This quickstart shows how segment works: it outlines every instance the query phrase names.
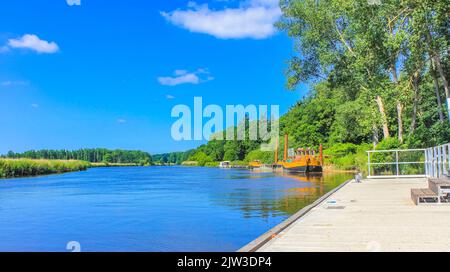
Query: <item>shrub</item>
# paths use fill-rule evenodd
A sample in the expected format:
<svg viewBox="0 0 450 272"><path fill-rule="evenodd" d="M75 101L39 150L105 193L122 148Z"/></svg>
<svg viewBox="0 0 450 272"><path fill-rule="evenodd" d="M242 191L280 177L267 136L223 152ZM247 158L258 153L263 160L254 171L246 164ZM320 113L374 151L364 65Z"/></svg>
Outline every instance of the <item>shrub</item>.
<svg viewBox="0 0 450 272"><path fill-rule="evenodd" d="M252 161L259 160L263 163L266 164L270 164L274 163L274 156L275 156L274 152L270 152L258 150L253 150L255 151L251 151L246 157L244 161L246 163L248 163Z"/></svg>
<svg viewBox="0 0 450 272"><path fill-rule="evenodd" d="M219 166L219 162L206 162L204 166L207 167L217 167Z"/></svg>
<svg viewBox="0 0 450 272"><path fill-rule="evenodd" d="M80 171L85 170L91 165L87 162L83 161L61 160L42 160L20 159L0 159L0 178L8 178L15 177L32 176L75 171Z"/></svg>
<svg viewBox="0 0 450 272"><path fill-rule="evenodd" d="M201 152L198 152L189 158L190 161L196 161L198 164L198 166L204 166L208 163L214 162L212 161L214 160L203 152L199 151Z"/></svg>

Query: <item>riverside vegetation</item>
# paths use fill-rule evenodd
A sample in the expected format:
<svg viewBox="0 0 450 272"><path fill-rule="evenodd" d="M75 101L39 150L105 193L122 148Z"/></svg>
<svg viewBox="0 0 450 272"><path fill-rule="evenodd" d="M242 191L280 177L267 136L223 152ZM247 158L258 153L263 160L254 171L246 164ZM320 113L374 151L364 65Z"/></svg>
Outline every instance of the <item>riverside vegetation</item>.
<svg viewBox="0 0 450 272"><path fill-rule="evenodd" d="M31 176L51 174L85 170L90 167L115 166L143 166L152 165L152 158L149 153L140 151L112 150L98 148L96 149L83 149L71 151L67 150L33 150L22 153L15 153L11 151L4 155L0 159L0 178L5 178Z"/></svg>
<svg viewBox="0 0 450 272"><path fill-rule="evenodd" d="M0 159L0 178L10 178L17 177L32 176L52 174L86 170L90 165L89 163L84 161L70 160L42 160L20 159Z"/></svg>

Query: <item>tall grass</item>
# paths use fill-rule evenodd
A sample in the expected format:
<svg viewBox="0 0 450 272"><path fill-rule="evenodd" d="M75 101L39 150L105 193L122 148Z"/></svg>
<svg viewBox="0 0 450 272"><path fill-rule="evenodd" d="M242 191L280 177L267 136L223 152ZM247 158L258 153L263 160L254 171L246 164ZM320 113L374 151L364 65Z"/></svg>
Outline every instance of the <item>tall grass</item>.
<svg viewBox="0 0 450 272"><path fill-rule="evenodd" d="M82 171L87 169L90 165L89 163L84 161L68 160L42 160L20 159L0 159L0 178L7 178L18 177L33 176L50 174L61 173L76 171Z"/></svg>

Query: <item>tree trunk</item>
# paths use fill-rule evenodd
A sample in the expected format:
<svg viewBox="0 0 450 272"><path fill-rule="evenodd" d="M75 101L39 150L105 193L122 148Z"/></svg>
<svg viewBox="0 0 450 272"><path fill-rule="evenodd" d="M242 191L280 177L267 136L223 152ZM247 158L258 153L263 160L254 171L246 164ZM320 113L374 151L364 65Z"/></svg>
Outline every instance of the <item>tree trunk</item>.
<svg viewBox="0 0 450 272"><path fill-rule="evenodd" d="M450 98L450 94L447 77L446 76L443 70L442 65L440 59L439 53L435 51L433 47L432 46L432 37L431 33L427 30L426 35L427 41L430 47L429 48L429 53L430 57L434 60L435 67L437 70L443 82L445 93L447 99Z"/></svg>
<svg viewBox="0 0 450 272"><path fill-rule="evenodd" d="M416 125L417 113L418 96L419 92L419 76L417 75L415 76L414 77L413 84L414 92L414 96L413 109L411 125L410 130L410 135L412 135L414 133Z"/></svg>
<svg viewBox="0 0 450 272"><path fill-rule="evenodd" d="M400 143L403 143L403 121L402 116L403 106L399 99L397 102L397 109L398 129L398 139ZM395 62L394 62L391 67L392 77L396 87L397 88L399 84L399 82L397 74L397 70L395 66Z"/></svg>
<svg viewBox="0 0 450 272"><path fill-rule="evenodd" d="M398 80L397 71L395 67L395 63L391 68L391 71L394 83L397 85L398 85Z"/></svg>
<svg viewBox="0 0 450 272"><path fill-rule="evenodd" d="M383 102L381 97L379 96L376 97L376 102L379 108L379 111L381 116L383 129L383 133L384 139L388 139L390 136L389 130L388 123L387 119Z"/></svg>
<svg viewBox="0 0 450 272"><path fill-rule="evenodd" d="M442 103L440 94L439 89L439 83L436 72L434 63L431 59L431 74L433 78L435 90L436 98L437 98L438 110L439 118L441 122L444 122L444 117L442 109Z"/></svg>
<svg viewBox="0 0 450 272"><path fill-rule="evenodd" d="M398 101L397 104L398 123L398 139L401 144L403 143L403 126L402 117L403 107L402 103Z"/></svg>
<svg viewBox="0 0 450 272"><path fill-rule="evenodd" d="M437 69L440 75L443 82L445 93L447 100L447 113L450 120L450 93L447 78L443 70L440 60L439 56L436 54L433 58L435 62L436 66Z"/></svg>
<svg viewBox="0 0 450 272"><path fill-rule="evenodd" d="M445 94L446 94L446 98L450 98L450 94L448 82L445 74L442 67L439 56L436 53L433 57L436 67L443 82L444 86Z"/></svg>
<svg viewBox="0 0 450 272"><path fill-rule="evenodd" d="M379 142L378 129L377 125L374 123L372 128L373 134L373 139L372 137L373 145L374 149L375 149Z"/></svg>

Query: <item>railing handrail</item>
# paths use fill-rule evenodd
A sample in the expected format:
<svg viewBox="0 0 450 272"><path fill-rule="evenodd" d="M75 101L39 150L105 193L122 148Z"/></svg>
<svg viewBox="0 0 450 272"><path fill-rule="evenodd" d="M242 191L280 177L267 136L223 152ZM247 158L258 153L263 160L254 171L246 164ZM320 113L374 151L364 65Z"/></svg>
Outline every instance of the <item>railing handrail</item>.
<svg viewBox="0 0 450 272"><path fill-rule="evenodd" d="M391 152L397 152L414 151L424 151L428 149L424 148L421 148L423 149L399 149L383 150L370 150L365 152L370 153L374 153Z"/></svg>
<svg viewBox="0 0 450 272"><path fill-rule="evenodd" d="M367 151L368 157L368 174L369 178L386 177L408 177L413 175L405 174L401 174L400 169L400 165L405 165L412 164L417 165L422 164L424 167L424 173L412 176L435 177L439 178L444 175L449 175L450 165L450 143L437 146L428 148L402 149L380 150L371 150ZM396 165L395 174L393 175L371 175L371 165ZM422 161L408 162L404 162L400 161L400 154L405 152L423 152L424 160ZM375 153L395 153L395 157L389 162L371 162L371 154Z"/></svg>

